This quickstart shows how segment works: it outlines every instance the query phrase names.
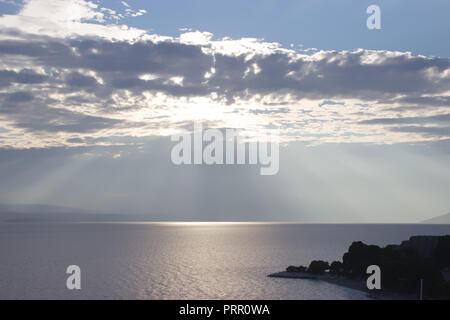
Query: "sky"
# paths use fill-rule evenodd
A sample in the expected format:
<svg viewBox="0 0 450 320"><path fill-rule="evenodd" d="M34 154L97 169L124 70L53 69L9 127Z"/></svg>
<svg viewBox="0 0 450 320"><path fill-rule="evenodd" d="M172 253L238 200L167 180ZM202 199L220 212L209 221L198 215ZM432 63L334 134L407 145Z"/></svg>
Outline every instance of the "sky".
<svg viewBox="0 0 450 320"><path fill-rule="evenodd" d="M158 220L351 222L415 222L450 212L450 166L450 55L448 1L309 1L132 1L0 0L0 202L52 204L113 212L146 214ZM190 128L195 120L210 128L238 128L256 135L262 130L277 128L280 135L280 169L277 175L264 177L255 166L176 166L170 161L171 134ZM375 3L381 8L381 30L370 30L366 27L367 7Z"/></svg>

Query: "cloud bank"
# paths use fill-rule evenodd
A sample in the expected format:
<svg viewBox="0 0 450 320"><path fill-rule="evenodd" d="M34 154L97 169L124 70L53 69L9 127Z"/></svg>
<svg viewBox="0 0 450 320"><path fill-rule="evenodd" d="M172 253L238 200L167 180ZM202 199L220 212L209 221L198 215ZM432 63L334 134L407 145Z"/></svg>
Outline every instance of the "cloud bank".
<svg viewBox="0 0 450 320"><path fill-rule="evenodd" d="M283 141L306 141L311 144L334 142L350 142L384 144L446 140L450 137L450 62L448 58L415 56L407 52L377 51L360 49L352 51L285 50L280 44L252 38L233 39L229 38L216 39L208 32L185 30L177 37L169 37L121 24L120 19L146 14L145 10L133 9L125 2L121 13L87 1L58 1L26 0L16 14L0 16L0 146L4 148L45 148L61 146L114 145L124 143L138 143L148 136L166 136L194 121L202 121L210 126L241 128L251 131L279 127Z"/></svg>

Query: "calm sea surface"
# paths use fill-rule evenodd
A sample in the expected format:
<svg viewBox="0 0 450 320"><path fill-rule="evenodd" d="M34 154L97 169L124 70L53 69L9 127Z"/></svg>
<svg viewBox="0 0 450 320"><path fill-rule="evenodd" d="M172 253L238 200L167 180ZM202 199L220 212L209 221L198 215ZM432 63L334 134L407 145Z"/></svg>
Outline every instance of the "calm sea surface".
<svg viewBox="0 0 450 320"><path fill-rule="evenodd" d="M303 224L236 224L126 223L110 224L106 223L26 224L0 223L0 299L47 299L51 298L62 299L367 299L364 293L313 280L282 279L268 278L268 274L283 270L290 265L305 265L314 259L338 260L353 241L361 240L367 243L381 245L399 243L413 235L435 235L450 234L450 225L337 225ZM82 291L68 291L66 287L66 268L70 265L79 265L82 272Z"/></svg>

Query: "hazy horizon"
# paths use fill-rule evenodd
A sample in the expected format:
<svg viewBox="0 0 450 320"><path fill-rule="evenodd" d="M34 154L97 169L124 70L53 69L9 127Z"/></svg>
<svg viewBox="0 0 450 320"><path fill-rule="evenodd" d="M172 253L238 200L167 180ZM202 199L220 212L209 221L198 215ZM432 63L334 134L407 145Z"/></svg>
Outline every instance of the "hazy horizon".
<svg viewBox="0 0 450 320"><path fill-rule="evenodd" d="M369 1L288 1L284 4L265 0L259 7L248 3L223 3L200 0L192 7L180 1L150 3L141 0L91 3L83 0L69 3L65 0L0 1L0 203L35 203L125 214L145 214L150 219L216 221L282 221L408 223L426 220L450 212L450 91L450 45L447 39L450 24L445 14L450 8L448 2L399 1L379 1L381 12L381 29L371 29L367 26ZM171 156L176 143L172 138L181 132L192 132L195 122L218 134L230 129L240 129L253 138L262 138L261 131L276 131L279 143L275 174L263 176L260 157L257 164L215 165L176 165ZM420 16L425 23L418 24L411 16ZM235 17L232 24L227 23L229 14Z"/></svg>

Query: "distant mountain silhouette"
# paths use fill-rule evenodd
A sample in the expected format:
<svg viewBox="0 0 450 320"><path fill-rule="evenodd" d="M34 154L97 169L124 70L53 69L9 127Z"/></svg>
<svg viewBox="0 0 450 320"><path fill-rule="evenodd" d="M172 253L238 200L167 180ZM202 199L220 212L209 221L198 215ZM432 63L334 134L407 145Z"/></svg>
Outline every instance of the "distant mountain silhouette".
<svg viewBox="0 0 450 320"><path fill-rule="evenodd" d="M132 218L125 215L112 214L93 210L89 210L77 208L58 206L35 204L0 204L0 222L68 222L111 221L128 220Z"/></svg>
<svg viewBox="0 0 450 320"><path fill-rule="evenodd" d="M432 224L450 224L450 213L448 213L448 214L440 216L425 220L423 223Z"/></svg>
<svg viewBox="0 0 450 320"><path fill-rule="evenodd" d="M23 213L21 214L27 213L31 214L50 213L66 214L91 213L100 213L93 210L88 210L76 208L60 206L45 205L39 204L0 204L0 213Z"/></svg>
<svg viewBox="0 0 450 320"><path fill-rule="evenodd" d="M118 222L122 221L126 222L137 221L151 221L151 217L147 215L125 214L110 213L69 207L35 204L22 204L18 205L14 204L0 204L0 222Z"/></svg>

